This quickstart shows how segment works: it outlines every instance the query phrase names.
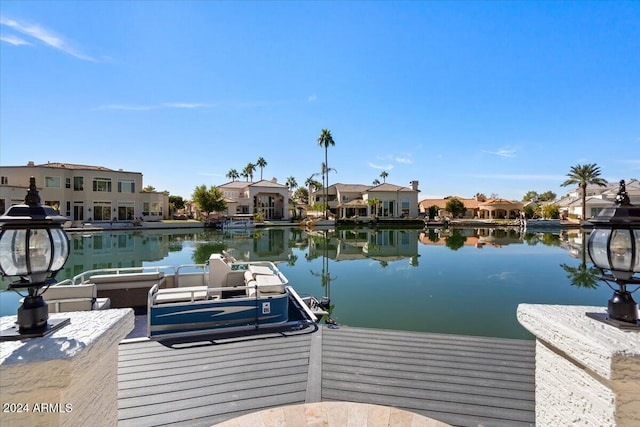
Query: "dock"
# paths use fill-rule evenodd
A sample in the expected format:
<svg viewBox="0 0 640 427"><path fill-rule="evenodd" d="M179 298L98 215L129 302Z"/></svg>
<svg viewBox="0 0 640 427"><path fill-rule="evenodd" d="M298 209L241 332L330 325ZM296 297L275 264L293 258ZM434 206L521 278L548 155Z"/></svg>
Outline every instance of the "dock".
<svg viewBox="0 0 640 427"><path fill-rule="evenodd" d="M119 348L118 389L118 426L210 426L248 413L281 406L317 402L345 401L390 406L420 414L456 426L532 426L535 422L534 374L535 341L370 329L341 326L334 329L319 324L317 329L285 334L275 334L242 339L185 343L169 346L153 341L122 343Z"/></svg>

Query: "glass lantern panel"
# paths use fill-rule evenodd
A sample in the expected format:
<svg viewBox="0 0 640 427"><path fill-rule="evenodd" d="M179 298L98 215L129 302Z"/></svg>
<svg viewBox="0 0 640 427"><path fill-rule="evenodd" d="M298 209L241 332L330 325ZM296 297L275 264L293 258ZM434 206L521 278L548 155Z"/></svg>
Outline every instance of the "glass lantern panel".
<svg viewBox="0 0 640 427"><path fill-rule="evenodd" d="M611 237L610 244L611 270L632 272L632 251L631 230L613 230Z"/></svg>
<svg viewBox="0 0 640 427"><path fill-rule="evenodd" d="M49 271L53 250L49 233L47 229L30 229L29 246L29 256L31 269L31 273L40 273Z"/></svg>
<svg viewBox="0 0 640 427"><path fill-rule="evenodd" d="M53 240L54 250L52 264L50 270L54 272L58 271L63 268L66 261L69 255L69 246L67 237L64 231L58 228L59 229L50 229Z"/></svg>
<svg viewBox="0 0 640 427"><path fill-rule="evenodd" d="M599 268L606 269L610 269L610 266L608 256L608 241L611 230L605 229L594 229L589 239L588 244L589 254L594 265Z"/></svg>
<svg viewBox="0 0 640 427"><path fill-rule="evenodd" d="M635 264L633 267L633 271L637 273L640 273L640 229L635 229L637 230L633 230L633 232L635 236Z"/></svg>
<svg viewBox="0 0 640 427"><path fill-rule="evenodd" d="M18 276L27 274L26 247L26 230L5 230L0 237L0 267L6 276Z"/></svg>

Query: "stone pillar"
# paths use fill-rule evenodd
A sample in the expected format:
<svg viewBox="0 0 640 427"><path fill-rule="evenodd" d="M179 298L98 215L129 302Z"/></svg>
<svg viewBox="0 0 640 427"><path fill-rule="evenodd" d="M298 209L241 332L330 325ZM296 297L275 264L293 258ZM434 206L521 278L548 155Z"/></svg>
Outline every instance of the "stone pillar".
<svg viewBox="0 0 640 427"><path fill-rule="evenodd" d="M598 307L520 304L517 313L518 321L536 337L536 366L535 377L536 425L543 426L577 425L586 426L637 426L640 419L640 331L624 331L587 317L586 312L605 313L607 309Z"/></svg>
<svg viewBox="0 0 640 427"><path fill-rule="evenodd" d="M118 391L117 373L118 365L118 343L133 329L134 317L132 309L107 310L51 314L50 318L70 318L70 324L45 337L0 343L0 425L57 426L115 426L118 421L117 403ZM0 317L0 325L3 329L15 323L16 316Z"/></svg>

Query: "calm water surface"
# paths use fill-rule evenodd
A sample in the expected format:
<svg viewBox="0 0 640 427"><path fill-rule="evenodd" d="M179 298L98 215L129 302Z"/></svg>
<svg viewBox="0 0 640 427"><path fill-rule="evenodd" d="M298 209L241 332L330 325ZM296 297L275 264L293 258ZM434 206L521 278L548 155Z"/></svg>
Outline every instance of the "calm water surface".
<svg viewBox="0 0 640 427"><path fill-rule="evenodd" d="M204 263L211 252L229 251L239 260L270 260L275 262L299 293L331 297L331 316L340 324L362 327L528 339L534 338L516 321L516 310L519 303L564 304L605 306L612 292L604 283L599 282L592 265L582 250L583 234L579 231L564 231L559 234L522 234L517 230L485 229L438 230L357 229L307 232L298 228L258 229L249 234L227 234L213 231L171 230L134 232L70 233L72 253L57 280L69 278L84 271L97 268ZM12 292L0 292L0 315L15 315L19 297ZM3 290L8 285L5 280L0 286Z"/></svg>

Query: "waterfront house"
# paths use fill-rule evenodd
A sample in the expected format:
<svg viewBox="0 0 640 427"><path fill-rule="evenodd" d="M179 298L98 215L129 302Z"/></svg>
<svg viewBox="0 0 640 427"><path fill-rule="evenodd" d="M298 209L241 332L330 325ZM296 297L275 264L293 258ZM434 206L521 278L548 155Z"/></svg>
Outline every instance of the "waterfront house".
<svg viewBox="0 0 640 427"><path fill-rule="evenodd" d="M382 218L417 217L419 213L418 204L418 181L411 181L411 187L406 187L385 183L374 186L355 184L348 184L336 183L326 188L328 208L331 214L343 218L349 218L359 216L375 216ZM323 202L323 189L310 193L310 205Z"/></svg>
<svg viewBox="0 0 640 427"><path fill-rule="evenodd" d="M446 204L452 199L458 199L464 206L467 211L463 214L463 218L472 219L472 218L493 220L494 219L513 219L518 218L523 208L523 203L499 198L492 198L484 200L478 200L475 198L465 198L454 196L450 196L440 199L424 199L419 203L420 213L427 215L430 207L435 206L438 210L437 215L440 217L451 217L451 213L446 210Z"/></svg>
<svg viewBox="0 0 640 427"><path fill-rule="evenodd" d="M600 211L606 207L612 206L615 202L615 198L619 189L619 182L609 182L606 186L588 185L586 188L586 215L588 219L598 215ZM580 187L575 187L565 196L556 202L560 210L562 217L580 219L582 215L582 193ZM626 190L631 203L635 205L640 205L640 181L631 178L626 184Z"/></svg>
<svg viewBox="0 0 640 427"><path fill-rule="evenodd" d="M0 166L0 212L5 212L11 205L24 203L30 177L34 176L41 198L41 204L53 207L62 215L68 217L77 225L89 222L93 223L119 221L133 221L137 220L154 221L168 218L168 193L155 191L143 191L143 173L120 170L114 170L101 166L80 165L65 163L49 163L37 165L31 161L25 166Z"/></svg>
<svg viewBox="0 0 640 427"><path fill-rule="evenodd" d="M222 193L227 203L227 214L231 215L238 214L260 214L264 220L287 220L290 218L289 209L289 190L287 186L279 183L274 177L272 180L261 180L257 182L251 182L233 181L217 186Z"/></svg>

